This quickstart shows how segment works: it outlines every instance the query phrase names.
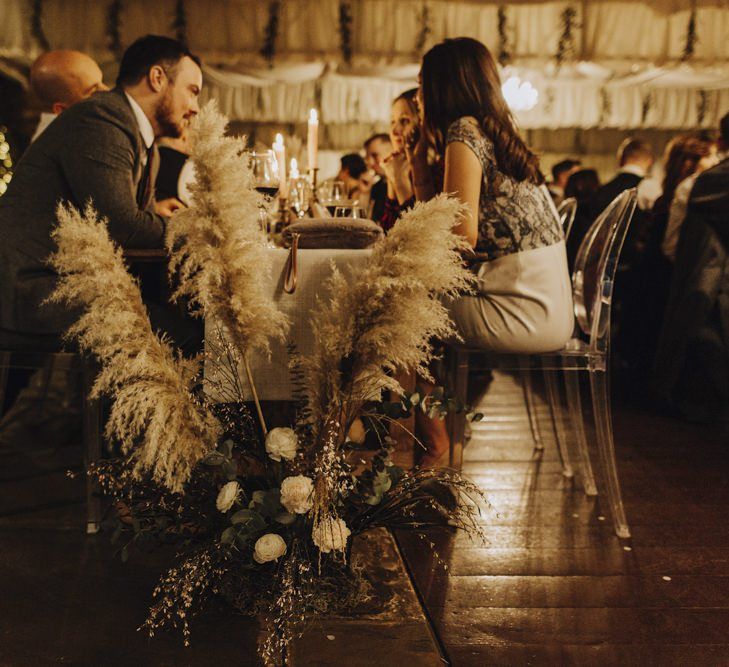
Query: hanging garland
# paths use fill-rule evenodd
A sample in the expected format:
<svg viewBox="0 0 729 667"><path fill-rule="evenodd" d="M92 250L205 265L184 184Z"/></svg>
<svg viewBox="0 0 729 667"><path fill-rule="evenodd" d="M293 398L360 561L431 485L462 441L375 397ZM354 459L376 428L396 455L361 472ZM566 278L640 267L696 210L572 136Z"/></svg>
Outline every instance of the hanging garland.
<svg viewBox="0 0 729 667"><path fill-rule="evenodd" d="M577 10L574 6L570 5L563 10L560 17L562 28L555 57L556 62L558 67L562 65L567 58L574 55L575 49L575 30L578 26L577 21Z"/></svg>
<svg viewBox="0 0 729 667"><path fill-rule="evenodd" d="M498 6L498 33L499 37L498 54L498 62L504 67L511 63L512 55L509 49L508 32L508 26L507 7L504 3Z"/></svg>
<svg viewBox="0 0 729 667"><path fill-rule="evenodd" d="M684 48L682 53L681 62L687 62L694 56L696 45L698 41L697 30L697 10L696 1L692 1L692 8L687 26L687 30Z"/></svg>
<svg viewBox="0 0 729 667"><path fill-rule="evenodd" d="M112 0L107 13L107 35L109 42L109 48L115 54L117 58L121 57L123 49L121 39L121 16L123 9L123 0Z"/></svg>
<svg viewBox="0 0 729 667"><path fill-rule="evenodd" d="M600 88L600 119L598 125L601 126L607 124L612 114L612 99L606 88Z"/></svg>
<svg viewBox="0 0 729 667"><path fill-rule="evenodd" d="M279 30L279 19L281 4L280 0L274 0L269 2L268 11L268 19L265 30L265 36L264 43L259 53L266 59L270 66L272 66L276 50L276 42Z"/></svg>
<svg viewBox="0 0 729 667"><path fill-rule="evenodd" d="M42 24L43 4L43 0L33 0L32 4L31 23L31 34L44 52L50 50L50 45L44 32Z"/></svg>
<svg viewBox="0 0 729 667"><path fill-rule="evenodd" d="M187 45L187 18L184 0L177 0L175 6L175 14L172 26L174 32L177 40L183 44Z"/></svg>
<svg viewBox="0 0 729 667"><path fill-rule="evenodd" d="M344 60L346 64L350 64L352 57L352 47L351 43L352 37L352 26L353 20L351 2L342 0L339 4L339 27L341 51Z"/></svg>
<svg viewBox="0 0 729 667"><path fill-rule="evenodd" d="M697 126L703 126L706 119L708 109L709 95L706 90L700 90L699 93L697 103Z"/></svg>
<svg viewBox="0 0 729 667"><path fill-rule="evenodd" d="M644 96L642 101L641 120L641 125L645 125L649 113L651 109L653 104L652 94L649 90Z"/></svg>
<svg viewBox="0 0 729 667"><path fill-rule="evenodd" d="M416 42L416 53L420 55L424 52L426 42L429 36L432 31L431 26L431 18L430 9L428 3L424 2L418 16L419 27L420 26Z"/></svg>

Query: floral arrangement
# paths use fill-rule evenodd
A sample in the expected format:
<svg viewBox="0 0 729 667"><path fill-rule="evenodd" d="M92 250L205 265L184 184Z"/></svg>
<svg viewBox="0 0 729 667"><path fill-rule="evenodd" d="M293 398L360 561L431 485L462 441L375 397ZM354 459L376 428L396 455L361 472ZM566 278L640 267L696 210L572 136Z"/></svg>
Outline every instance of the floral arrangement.
<svg viewBox="0 0 729 667"><path fill-rule="evenodd" d="M451 230L461 210L459 202L444 196L414 207L374 249L366 269L351 283L335 272L328 287L329 299L320 301L311 319L316 351L305 359L292 354L292 373L301 395L295 423L268 429L259 411L257 422L244 402L249 353L267 354L270 338L286 335L286 320L264 296L260 277L266 273L265 239L256 214L260 202L240 139L225 136L226 120L209 104L200 114L191 136L197 179L191 208L177 213L169 225L170 270L179 282L175 298L184 299L193 312L220 324L203 357L190 360L175 355L167 341L152 331L137 285L91 206L83 212L60 206L53 264L61 277L53 298L84 310L68 335L102 364L93 391L112 397L106 436L120 445L122 456L101 462L91 472L118 507L117 541L126 537L121 558L141 544L176 544L178 559L160 581L145 626L151 634L166 626L180 627L188 643L191 617L212 597L223 597L236 611L261 617L267 630L259 648L263 661L274 664L284 660L287 645L314 615L347 609L370 594L366 575L351 562L352 541L357 535L377 527L421 530L448 523L483 538L477 519L481 490L452 470L440 469L403 470L393 464L388 429L395 418L415 408L438 414L448 406L442 393L424 398L404 392L395 377L406 369L430 377L431 339L456 334L441 300L469 287L472 278L461 262L462 241ZM211 385L227 402L214 404L206 397ZM367 431L376 444L368 454L361 449ZM396 401L382 401L387 390L399 397Z"/></svg>

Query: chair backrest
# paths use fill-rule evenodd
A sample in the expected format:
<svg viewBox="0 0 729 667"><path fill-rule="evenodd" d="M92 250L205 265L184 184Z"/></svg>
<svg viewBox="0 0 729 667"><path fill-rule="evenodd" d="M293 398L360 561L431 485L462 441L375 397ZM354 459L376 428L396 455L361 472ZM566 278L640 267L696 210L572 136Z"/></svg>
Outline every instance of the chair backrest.
<svg viewBox="0 0 729 667"><path fill-rule="evenodd" d="M571 197L562 201L557 210L559 215L563 230L565 240L567 240L570 234L575 218L577 210L577 198Z"/></svg>
<svg viewBox="0 0 729 667"><path fill-rule="evenodd" d="M636 205L637 197L635 188L624 191L618 195L590 227L578 250L572 279L575 315L582 331L590 336L590 347L596 351L607 353L609 342L611 307L614 283L619 258Z"/></svg>

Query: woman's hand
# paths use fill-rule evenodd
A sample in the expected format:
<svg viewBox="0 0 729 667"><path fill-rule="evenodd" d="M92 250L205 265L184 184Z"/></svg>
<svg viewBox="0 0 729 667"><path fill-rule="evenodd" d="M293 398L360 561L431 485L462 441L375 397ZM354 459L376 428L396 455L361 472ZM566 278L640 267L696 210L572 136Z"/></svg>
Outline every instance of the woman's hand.
<svg viewBox="0 0 729 667"><path fill-rule="evenodd" d="M400 204L402 204L413 196L413 192L410 175L410 164L404 151L396 151L387 156L382 162L389 185L391 185Z"/></svg>
<svg viewBox="0 0 729 667"><path fill-rule="evenodd" d="M417 164L418 166L427 165L428 147L428 143L425 138L425 134L419 125L413 125L405 131L403 139L404 139L405 152L408 162Z"/></svg>

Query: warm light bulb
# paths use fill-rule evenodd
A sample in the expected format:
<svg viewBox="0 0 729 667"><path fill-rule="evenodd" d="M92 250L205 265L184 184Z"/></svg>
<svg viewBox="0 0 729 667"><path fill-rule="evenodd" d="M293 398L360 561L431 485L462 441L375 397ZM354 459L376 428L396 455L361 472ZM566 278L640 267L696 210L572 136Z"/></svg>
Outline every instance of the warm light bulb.
<svg viewBox="0 0 729 667"><path fill-rule="evenodd" d="M510 76L502 86L502 92L507 103L512 111L525 111L533 109L537 105L539 95L537 89L528 81L523 81L517 76Z"/></svg>

